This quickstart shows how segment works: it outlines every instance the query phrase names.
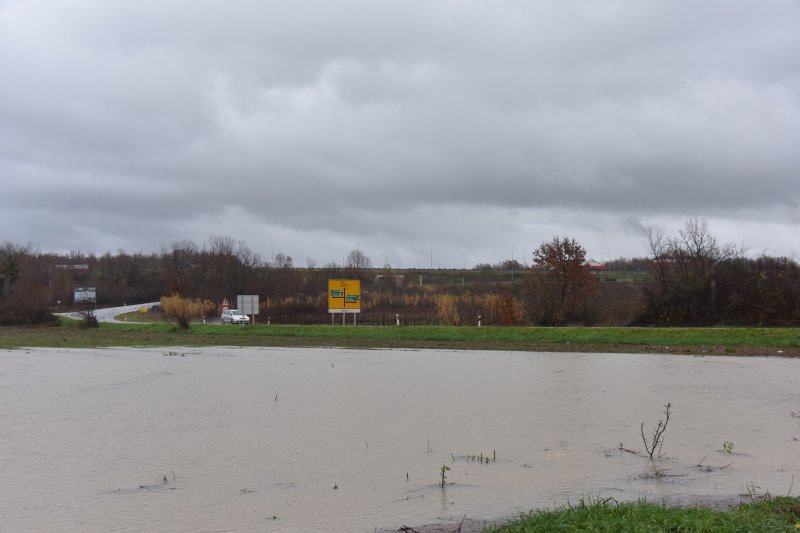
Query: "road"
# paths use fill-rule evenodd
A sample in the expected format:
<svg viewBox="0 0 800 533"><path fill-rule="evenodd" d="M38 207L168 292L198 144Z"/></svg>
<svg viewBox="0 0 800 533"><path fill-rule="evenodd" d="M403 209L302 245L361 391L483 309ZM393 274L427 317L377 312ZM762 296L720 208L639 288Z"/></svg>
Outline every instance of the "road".
<svg viewBox="0 0 800 533"><path fill-rule="evenodd" d="M114 318L118 315L137 311L142 308L148 308L159 304L159 302L146 303L99 309L95 309L94 313L99 323L100 322L123 322ZM59 313L61 314L77 320L84 319L80 312L71 312L69 313Z"/></svg>

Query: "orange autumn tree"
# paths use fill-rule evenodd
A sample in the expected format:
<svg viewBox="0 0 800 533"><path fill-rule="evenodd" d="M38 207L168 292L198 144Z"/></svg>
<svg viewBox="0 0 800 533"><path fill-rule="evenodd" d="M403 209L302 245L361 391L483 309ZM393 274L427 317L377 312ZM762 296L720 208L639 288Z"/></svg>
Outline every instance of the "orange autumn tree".
<svg viewBox="0 0 800 533"><path fill-rule="evenodd" d="M556 236L551 241L542 243L533 253L535 267L527 282L526 289L527 293L528 313L535 322L545 325L563 325L569 323L583 321L587 305L590 299L598 290L596 277L586 268L585 249L574 239Z"/></svg>

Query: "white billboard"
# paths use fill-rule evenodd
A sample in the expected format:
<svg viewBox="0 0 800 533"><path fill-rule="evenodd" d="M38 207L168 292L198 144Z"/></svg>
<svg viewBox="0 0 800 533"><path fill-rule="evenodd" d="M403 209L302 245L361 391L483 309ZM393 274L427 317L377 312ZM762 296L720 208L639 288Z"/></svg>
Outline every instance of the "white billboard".
<svg viewBox="0 0 800 533"><path fill-rule="evenodd" d="M89 287L87 288L74 288L74 304L84 303L85 302L96 303L96 287Z"/></svg>
<svg viewBox="0 0 800 533"><path fill-rule="evenodd" d="M259 314L259 295L237 295L237 310L241 313L247 315L252 315Z"/></svg>

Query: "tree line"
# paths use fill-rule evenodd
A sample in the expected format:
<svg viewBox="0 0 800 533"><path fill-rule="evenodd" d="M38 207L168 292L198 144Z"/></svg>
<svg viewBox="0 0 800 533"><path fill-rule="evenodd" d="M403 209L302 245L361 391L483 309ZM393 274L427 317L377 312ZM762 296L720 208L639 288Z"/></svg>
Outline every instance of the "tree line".
<svg viewBox="0 0 800 533"><path fill-rule="evenodd" d="M213 236L202 244L182 240L151 254L119 252L100 256L76 252L65 254L42 253L30 245L0 244L0 324L37 324L53 320L51 311L70 309L75 287L96 287L98 307L157 301L167 296L219 306L224 298L234 302L237 294L258 294L263 308L258 320L274 323L314 324L327 322L327 279L360 279L363 287L361 324L394 324L398 315L404 324L470 325L480 320L484 325L742 325L787 326L800 324L800 269L794 259L765 256L749 259L739 247L719 243L701 217L689 219L677 235L671 236L657 228L649 228L644 238L649 257L610 260L608 272L596 273L586 268L586 249L571 237L559 236L540 244L532 253L530 268L514 260L462 270L393 269L388 264L376 269L363 251L353 249L343 264L316 265L311 259L299 268L290 256L279 254L264 260L242 241L224 236ZM201 306L205 313L219 313L206 304Z"/></svg>

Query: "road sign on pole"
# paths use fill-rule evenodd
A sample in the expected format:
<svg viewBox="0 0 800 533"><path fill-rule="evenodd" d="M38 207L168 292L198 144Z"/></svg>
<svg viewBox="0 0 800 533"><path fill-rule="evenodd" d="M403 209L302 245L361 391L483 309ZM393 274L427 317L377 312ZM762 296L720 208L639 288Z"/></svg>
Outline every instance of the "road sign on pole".
<svg viewBox="0 0 800 533"><path fill-rule="evenodd" d="M240 313L247 315L254 315L259 313L259 295L237 295L237 308Z"/></svg>
<svg viewBox="0 0 800 533"><path fill-rule="evenodd" d="M348 313L361 313L361 291L360 280L350 280L332 279L328 281L328 307L329 313Z"/></svg>
<svg viewBox="0 0 800 533"><path fill-rule="evenodd" d="M74 288L74 292L73 301L75 305L82 303L96 303L96 287L82 287L80 288Z"/></svg>

